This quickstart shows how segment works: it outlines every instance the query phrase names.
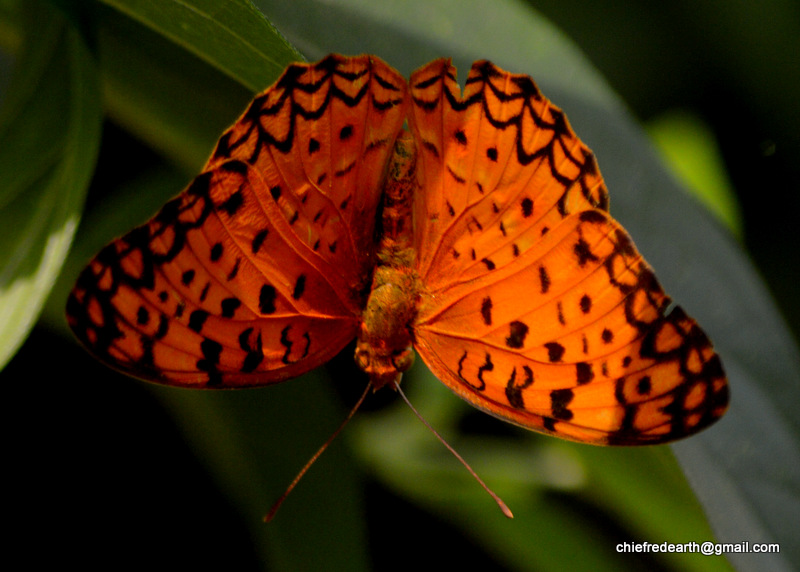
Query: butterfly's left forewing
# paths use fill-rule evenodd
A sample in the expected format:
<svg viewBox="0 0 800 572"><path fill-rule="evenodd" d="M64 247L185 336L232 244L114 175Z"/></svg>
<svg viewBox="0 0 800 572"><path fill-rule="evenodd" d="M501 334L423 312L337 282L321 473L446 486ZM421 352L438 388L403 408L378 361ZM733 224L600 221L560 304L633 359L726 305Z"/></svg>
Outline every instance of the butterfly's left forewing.
<svg viewBox="0 0 800 572"><path fill-rule="evenodd" d="M181 195L169 202L153 219L111 243L83 270L68 301L67 318L77 337L101 360L131 375L168 384L197 387L237 387L270 383L296 376L327 361L355 337L374 254L373 223L380 198L380 184L397 135L405 118L405 82L396 72L375 58L332 56L316 64L290 66L279 81L256 98L237 123L222 136L206 168Z"/></svg>
<svg viewBox="0 0 800 572"><path fill-rule="evenodd" d="M528 77L506 73L485 62L475 63L461 95L451 66L438 60L411 77L412 125L418 143L420 195L415 205L414 222L418 272L423 286L414 331L416 349L438 378L466 400L485 411L528 428L579 441L600 444L654 444L686 436L717 420L727 406L727 384L719 361L702 329L678 307L670 311L670 301L623 228L607 214L607 194L593 156L574 134L561 111L550 104Z"/></svg>

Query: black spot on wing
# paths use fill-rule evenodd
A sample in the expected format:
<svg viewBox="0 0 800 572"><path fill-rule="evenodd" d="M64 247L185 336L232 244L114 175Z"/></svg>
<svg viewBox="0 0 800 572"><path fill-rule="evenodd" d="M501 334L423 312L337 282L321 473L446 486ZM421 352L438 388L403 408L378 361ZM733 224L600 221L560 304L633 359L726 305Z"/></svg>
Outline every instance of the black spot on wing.
<svg viewBox="0 0 800 572"><path fill-rule="evenodd" d="M217 262L221 257L223 253L223 246L219 241L212 246L210 253L210 260L213 262Z"/></svg>
<svg viewBox="0 0 800 572"><path fill-rule="evenodd" d="M516 380L517 374L516 366L512 371L512 373L506 386L505 393L510 405L517 409L524 409L525 407L522 391L533 384L534 379L532 369L524 365L522 369L524 378L519 385Z"/></svg>
<svg viewBox="0 0 800 572"><path fill-rule="evenodd" d="M533 211L533 201L527 197L522 200L521 205L523 217L526 218L530 217Z"/></svg>
<svg viewBox="0 0 800 572"><path fill-rule="evenodd" d="M573 391L570 389L560 389L558 390L553 390L550 395L551 399L551 404L552 414L555 419L566 421L572 420L573 412L567 407L574 397Z"/></svg>
<svg viewBox="0 0 800 572"><path fill-rule="evenodd" d="M227 281L232 281L238 274L239 269L241 262L241 258L237 257L233 267L226 277Z"/></svg>
<svg viewBox="0 0 800 572"><path fill-rule="evenodd" d="M219 205L219 208L230 216L234 216L239 209L243 203L243 197L241 189L240 189L230 195L223 203Z"/></svg>
<svg viewBox="0 0 800 572"><path fill-rule="evenodd" d="M221 316L224 318L233 318L236 310L241 306L241 302L238 298L234 297L228 297L230 298L223 299L221 303Z"/></svg>
<svg viewBox="0 0 800 572"><path fill-rule="evenodd" d="M516 349L520 349L524 346L524 341L529 331L528 325L520 321L512 321L509 325L509 335L505 341L508 347Z"/></svg>
<svg viewBox="0 0 800 572"><path fill-rule="evenodd" d="M239 337L239 344L241 349L246 352L245 360L240 368L242 372L247 373L254 371L263 360L264 358L261 333L260 331L254 340L252 339L253 327L244 330Z"/></svg>
<svg viewBox="0 0 800 572"><path fill-rule="evenodd" d="M251 245L251 249L253 254L257 254L268 235L268 229L263 229L257 233L254 237Z"/></svg>
<svg viewBox="0 0 800 572"><path fill-rule="evenodd" d="M590 382L594 379L594 373L592 369L591 364L584 362L580 362L576 364L576 380L579 385L583 385Z"/></svg>
<svg viewBox="0 0 800 572"><path fill-rule="evenodd" d="M588 243L581 237L576 243L573 250L577 257L579 266L584 267L588 261L596 262L600 259L592 252Z"/></svg>
<svg viewBox="0 0 800 572"><path fill-rule="evenodd" d="M565 352L565 348L560 344L556 342L545 343L545 347L548 351L548 358L550 362L560 362L562 359Z"/></svg>
<svg viewBox="0 0 800 572"><path fill-rule="evenodd" d="M261 287L259 298L259 309L262 314L273 314L276 310L275 302L276 300L276 290L272 285L266 284Z"/></svg>
<svg viewBox="0 0 800 572"><path fill-rule="evenodd" d="M492 301L490 297L486 297L482 300L481 309L480 311L485 325L492 325Z"/></svg>
<svg viewBox="0 0 800 572"><path fill-rule="evenodd" d="M207 372L209 375L208 385L218 385L221 381L218 371L218 366L222 349L221 344L211 339L206 338L200 343L200 348L203 358L197 361L196 365L199 370Z"/></svg>
<svg viewBox="0 0 800 572"><path fill-rule="evenodd" d="M304 274L300 274L297 279L295 285L292 296L294 300L299 300L302 296L304 292L305 288L306 281L306 277Z"/></svg>
<svg viewBox="0 0 800 572"><path fill-rule="evenodd" d="M210 314L206 311L199 309L195 310L190 314L189 319L188 327L195 332L200 333L207 318Z"/></svg>
<svg viewBox="0 0 800 572"><path fill-rule="evenodd" d="M543 295L548 292L551 283L549 275L546 268L543 266L539 266L539 272L540 284L541 288L540 290Z"/></svg>

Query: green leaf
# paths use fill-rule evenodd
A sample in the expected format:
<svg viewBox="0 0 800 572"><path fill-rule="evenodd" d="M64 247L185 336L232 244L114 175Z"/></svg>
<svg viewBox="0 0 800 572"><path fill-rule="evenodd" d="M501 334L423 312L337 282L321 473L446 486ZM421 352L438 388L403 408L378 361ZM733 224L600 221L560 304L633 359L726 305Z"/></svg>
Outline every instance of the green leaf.
<svg viewBox="0 0 800 572"><path fill-rule="evenodd" d="M17 63L16 72L0 114L0 224L5 230L0 236L0 368L13 355L32 327L59 272L72 240L95 161L100 135L100 111L99 88L93 59L79 33L68 25L59 12L44 2L25 3L26 10L24 50Z"/></svg>
<svg viewBox="0 0 800 572"><path fill-rule="evenodd" d="M110 116L118 123L165 155L191 175L199 171L220 133L234 121L254 92L261 91L276 79L289 62L300 59L299 55L252 4L243 0L223 2L208 0L165 1L127 0L110 0L96 9L97 38Z"/></svg>
<svg viewBox="0 0 800 572"><path fill-rule="evenodd" d="M688 189L736 235L741 237L743 232L741 216L733 189L724 167L722 158L713 135L708 126L703 123L702 119L688 112L673 111L665 114L649 122L648 131L666 160Z"/></svg>
<svg viewBox="0 0 800 572"><path fill-rule="evenodd" d="M232 0L224 2L213 0L102 0L106 4L111 6L199 57L254 92L261 90L284 69L288 61L301 59L300 55L250 2L243 0Z"/></svg>

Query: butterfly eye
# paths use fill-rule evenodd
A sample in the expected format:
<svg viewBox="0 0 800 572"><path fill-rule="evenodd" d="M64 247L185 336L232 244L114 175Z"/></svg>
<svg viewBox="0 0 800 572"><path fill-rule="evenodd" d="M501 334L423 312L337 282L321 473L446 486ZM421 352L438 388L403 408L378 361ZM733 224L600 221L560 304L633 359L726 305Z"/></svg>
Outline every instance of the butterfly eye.
<svg viewBox="0 0 800 572"><path fill-rule="evenodd" d="M392 363L398 372L406 372L413 364L415 359L415 355L414 351L410 346L401 350L396 351L392 357Z"/></svg>
<svg viewBox="0 0 800 572"><path fill-rule="evenodd" d="M363 349L357 349L355 355L355 359L356 363L362 371L367 371L370 366L370 353Z"/></svg>

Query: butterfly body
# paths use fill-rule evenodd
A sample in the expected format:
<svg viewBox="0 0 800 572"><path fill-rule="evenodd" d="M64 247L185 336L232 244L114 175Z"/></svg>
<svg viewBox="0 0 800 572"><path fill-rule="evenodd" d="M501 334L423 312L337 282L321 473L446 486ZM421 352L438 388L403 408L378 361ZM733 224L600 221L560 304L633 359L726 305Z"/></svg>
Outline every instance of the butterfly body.
<svg viewBox="0 0 800 572"><path fill-rule="evenodd" d="M584 443L633 445L660 443L690 435L716 421L727 408L728 390L720 359L696 322L672 304L625 230L608 214L608 194L592 153L576 136L561 111L551 104L527 76L508 73L485 61L474 64L462 91L448 60L435 60L413 74L408 82L378 58L331 56L315 64L294 64L223 134L204 172L152 220L112 243L85 268L68 302L67 315L76 336L100 359L132 375L179 386L231 388L276 383L318 367L356 338L356 361L377 388L398 381L414 360L414 350L444 384L477 408L524 427Z"/></svg>

